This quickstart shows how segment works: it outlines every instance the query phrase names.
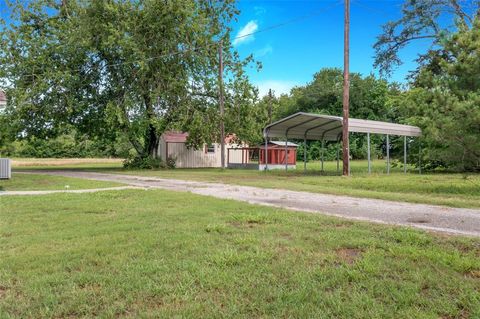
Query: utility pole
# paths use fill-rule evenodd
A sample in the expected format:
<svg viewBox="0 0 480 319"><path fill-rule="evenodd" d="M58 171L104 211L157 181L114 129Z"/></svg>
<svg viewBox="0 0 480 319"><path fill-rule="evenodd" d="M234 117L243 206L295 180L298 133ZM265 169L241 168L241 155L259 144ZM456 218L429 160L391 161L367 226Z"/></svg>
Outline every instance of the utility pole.
<svg viewBox="0 0 480 319"><path fill-rule="evenodd" d="M268 92L269 98L269 106L268 113L269 119L269 123L272 123L272 101L273 97L272 95L272 91L273 90L269 89L269 94Z"/></svg>
<svg viewBox="0 0 480 319"><path fill-rule="evenodd" d="M218 77L219 85L219 96L220 130L220 134L221 156L221 166L223 170L225 167L225 138L224 115L224 103L223 80L223 58L222 54L223 48L223 44L220 40L218 51L219 57L219 73Z"/></svg>
<svg viewBox="0 0 480 319"><path fill-rule="evenodd" d="M344 71L343 94L343 129L342 133L343 149L343 176L349 176L350 172L349 165L350 165L349 160L349 127L348 129L349 121L349 83L350 85L349 76L349 39L350 17L350 0L345 0L344 17Z"/></svg>

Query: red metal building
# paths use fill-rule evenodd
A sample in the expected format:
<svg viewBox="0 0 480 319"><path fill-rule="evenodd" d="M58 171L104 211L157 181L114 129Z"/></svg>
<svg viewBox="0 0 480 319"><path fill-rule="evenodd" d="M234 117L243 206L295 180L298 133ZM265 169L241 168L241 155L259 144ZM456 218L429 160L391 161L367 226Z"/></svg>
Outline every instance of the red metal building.
<svg viewBox="0 0 480 319"><path fill-rule="evenodd" d="M266 168L269 169L280 169L285 168L285 164L289 168L295 169L296 167L297 149L298 145L287 141L287 145L282 141L270 141L267 145L263 145L259 147L259 169L262 170ZM267 153L265 157L265 151L267 148Z"/></svg>

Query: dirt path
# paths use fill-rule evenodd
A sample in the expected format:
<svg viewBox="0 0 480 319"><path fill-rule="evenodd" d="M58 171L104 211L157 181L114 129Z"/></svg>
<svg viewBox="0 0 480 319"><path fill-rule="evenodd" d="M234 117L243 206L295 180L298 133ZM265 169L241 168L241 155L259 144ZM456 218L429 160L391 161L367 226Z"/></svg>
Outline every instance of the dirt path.
<svg viewBox="0 0 480 319"><path fill-rule="evenodd" d="M138 176L74 171L35 171L34 174L45 174L88 179L93 180L118 182L133 186L158 188L176 191L185 191L197 194L242 201L257 204L286 208L292 210L311 212L351 219L380 223L409 226L427 230L480 237L480 210L444 207L440 206L396 202L383 200L359 198L275 189L268 189L253 187L229 185L217 183L198 182Z"/></svg>

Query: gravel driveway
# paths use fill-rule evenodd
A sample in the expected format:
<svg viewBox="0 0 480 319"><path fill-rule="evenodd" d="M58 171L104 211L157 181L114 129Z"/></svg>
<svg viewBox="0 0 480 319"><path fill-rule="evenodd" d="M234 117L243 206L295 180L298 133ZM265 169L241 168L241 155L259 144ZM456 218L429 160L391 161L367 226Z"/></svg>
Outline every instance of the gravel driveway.
<svg viewBox="0 0 480 319"><path fill-rule="evenodd" d="M480 210L473 209L453 208L441 206L408 203L371 199L284 190L201 182L167 179L139 176L61 170L63 171L37 171L32 173L64 176L102 181L109 181L122 183L132 186L157 188L176 191L183 191L220 198L237 200L256 204L279 207L293 210L317 213L355 220L370 221L370 222L408 226L433 231L480 237Z"/></svg>

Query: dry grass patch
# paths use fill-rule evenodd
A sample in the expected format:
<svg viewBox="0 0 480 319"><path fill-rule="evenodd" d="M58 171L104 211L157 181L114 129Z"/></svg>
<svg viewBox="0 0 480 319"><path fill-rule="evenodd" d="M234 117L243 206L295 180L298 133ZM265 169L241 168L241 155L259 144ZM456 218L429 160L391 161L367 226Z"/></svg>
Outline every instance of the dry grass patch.
<svg viewBox="0 0 480 319"><path fill-rule="evenodd" d="M13 158L12 161L12 166L15 168L42 167L49 166L53 167L68 166L73 166L93 164L114 164L119 165L123 163L123 159L111 158L51 158Z"/></svg>

